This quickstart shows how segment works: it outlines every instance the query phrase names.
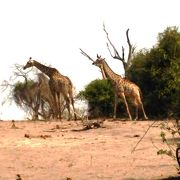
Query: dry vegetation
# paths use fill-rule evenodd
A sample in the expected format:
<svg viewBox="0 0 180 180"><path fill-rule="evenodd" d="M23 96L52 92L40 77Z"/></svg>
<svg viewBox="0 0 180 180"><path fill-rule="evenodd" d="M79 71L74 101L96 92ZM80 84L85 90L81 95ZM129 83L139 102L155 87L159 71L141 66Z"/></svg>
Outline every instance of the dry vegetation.
<svg viewBox="0 0 180 180"><path fill-rule="evenodd" d="M46 122L38 121L21 121L12 123L11 121L0 121L0 160L1 164L0 169L0 180L10 180L14 179L31 180L42 180L46 179L55 180L63 180L67 179L78 180L95 180L101 179L105 180L136 179L142 179L146 180L151 179L160 179L178 176L176 166L177 168L177 162L165 155L157 155L157 147L162 149L165 145L161 141L160 132L161 132L159 120L151 127L146 135L138 145L132 154L132 150L152 122L153 121L139 121L135 122L131 121L116 121L106 120L98 125L97 121L88 128L79 121Z"/></svg>

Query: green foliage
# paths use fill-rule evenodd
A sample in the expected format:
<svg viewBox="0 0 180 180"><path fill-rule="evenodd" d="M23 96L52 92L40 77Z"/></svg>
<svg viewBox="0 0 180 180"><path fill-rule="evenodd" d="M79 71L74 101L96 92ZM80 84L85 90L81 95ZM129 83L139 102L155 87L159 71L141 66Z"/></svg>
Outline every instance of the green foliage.
<svg viewBox="0 0 180 180"><path fill-rule="evenodd" d="M158 39L158 43L152 49L148 50L142 50L138 53L137 53L132 62L132 66L129 68L128 75L129 79L130 79L140 86L143 93L144 99L145 109L147 109L148 113L151 117L165 117L169 116L180 117L179 106L180 108L180 73L179 69L180 65L180 34L176 27L168 27L164 32L159 34Z"/></svg>
<svg viewBox="0 0 180 180"><path fill-rule="evenodd" d="M98 79L93 81L86 86L84 91L80 91L78 95L78 98L81 99L86 99L88 102L90 114L92 116L111 116L112 114L114 95L110 81L106 80L100 80Z"/></svg>
<svg viewBox="0 0 180 180"><path fill-rule="evenodd" d="M164 154L169 156L172 157L173 155L171 150L166 150L160 149L157 153L157 155L163 155Z"/></svg>
<svg viewBox="0 0 180 180"><path fill-rule="evenodd" d="M157 153L159 155L167 155L173 158L174 159L176 159L176 152L175 152L177 147L179 147L179 143L180 129L179 120L175 120L177 121L164 121L164 122L160 124L161 131L160 135L162 142L166 145L166 149L165 147L158 150Z"/></svg>
<svg viewBox="0 0 180 180"><path fill-rule="evenodd" d="M111 117L113 116L114 106L114 93L111 81L107 80L103 80L97 79L91 82L86 86L84 91L80 91L78 95L77 94L77 98L83 100L87 100L88 104L89 114L90 117ZM123 116L125 112L124 105L122 101L118 101L117 108L117 116Z"/></svg>
<svg viewBox="0 0 180 180"><path fill-rule="evenodd" d="M14 84L14 87L12 93L13 91L13 98L16 104L22 108L26 110L27 109L31 106L33 101L36 101L33 99L36 99L36 95L38 95L36 93L38 89L36 88L35 90L35 86L37 86L37 83L32 80L26 80L28 81L21 82L19 81Z"/></svg>
<svg viewBox="0 0 180 180"><path fill-rule="evenodd" d="M21 90L26 86L28 88L32 87L33 86L35 82L33 80L29 80L26 82L21 82L19 81L14 84L14 90L13 91L15 92L19 90Z"/></svg>

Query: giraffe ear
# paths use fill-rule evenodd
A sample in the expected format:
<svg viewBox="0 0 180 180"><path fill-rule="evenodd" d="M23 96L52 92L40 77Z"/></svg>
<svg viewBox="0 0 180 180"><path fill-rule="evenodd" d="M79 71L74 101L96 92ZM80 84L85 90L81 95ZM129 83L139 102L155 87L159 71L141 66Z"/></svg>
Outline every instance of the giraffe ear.
<svg viewBox="0 0 180 180"><path fill-rule="evenodd" d="M100 57L97 53L97 58L101 58Z"/></svg>

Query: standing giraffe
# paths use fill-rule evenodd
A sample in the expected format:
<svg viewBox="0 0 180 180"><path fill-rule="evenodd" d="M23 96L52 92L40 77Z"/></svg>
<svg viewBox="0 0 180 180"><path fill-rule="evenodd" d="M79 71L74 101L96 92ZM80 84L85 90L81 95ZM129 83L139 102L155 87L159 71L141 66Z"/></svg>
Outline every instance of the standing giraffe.
<svg viewBox="0 0 180 180"><path fill-rule="evenodd" d="M68 77L61 74L57 69L50 67L44 65L40 63L35 60L32 60L31 56L23 69L27 69L27 68L35 66L38 69L49 77L49 85L55 104L56 110L55 108L55 113L58 118L58 115L61 120L60 100L60 94L61 92L65 100L69 115L69 120L70 118L70 103L72 104L74 116L74 119L76 119L75 108L74 108L73 89L73 85L71 81Z"/></svg>
<svg viewBox="0 0 180 180"><path fill-rule="evenodd" d="M130 120L132 120L132 117L126 100L126 96L129 96L136 107L136 116L135 120L138 119L138 108L141 107L145 119L148 119L144 110L143 104L141 100L141 92L139 87L135 84L131 82L126 79L115 73L114 73L105 60L105 59L100 56L97 55L97 60L93 62L93 65L95 65L99 67L103 72L107 78L111 80L113 85L115 89L115 91L118 97L122 97L124 101L128 115Z"/></svg>

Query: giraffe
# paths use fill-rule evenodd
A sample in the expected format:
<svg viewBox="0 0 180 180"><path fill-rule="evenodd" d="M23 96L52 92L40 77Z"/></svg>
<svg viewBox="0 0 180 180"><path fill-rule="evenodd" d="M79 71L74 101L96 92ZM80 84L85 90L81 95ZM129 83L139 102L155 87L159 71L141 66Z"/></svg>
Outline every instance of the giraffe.
<svg viewBox="0 0 180 180"><path fill-rule="evenodd" d="M125 78L123 78L119 75L115 73L114 73L105 60L105 58L100 58L102 57L97 55L97 59L91 64L98 66L106 77L106 78L110 79L115 89L115 94L116 92L117 96L122 98L125 104L127 113L128 113L129 119L132 120L132 118L131 114L129 110L128 104L126 98L126 96L130 97L130 98L135 106L136 108L136 116L135 120L138 119L138 110L139 106L141 108L145 119L148 119L144 110L143 104L141 100L141 91L139 87L135 84L131 82Z"/></svg>
<svg viewBox="0 0 180 180"><path fill-rule="evenodd" d="M61 119L60 100L60 93L62 94L66 102L66 104L68 111L69 116L68 119L70 119L70 104L71 104L73 108L74 117L75 121L77 119L76 117L74 104L73 93L73 85L71 81L68 77L63 75L55 68L49 67L42 64L35 60L32 60L32 57L30 57L26 64L23 68L24 70L26 69L34 66L49 77L49 85L55 104L55 115Z"/></svg>

